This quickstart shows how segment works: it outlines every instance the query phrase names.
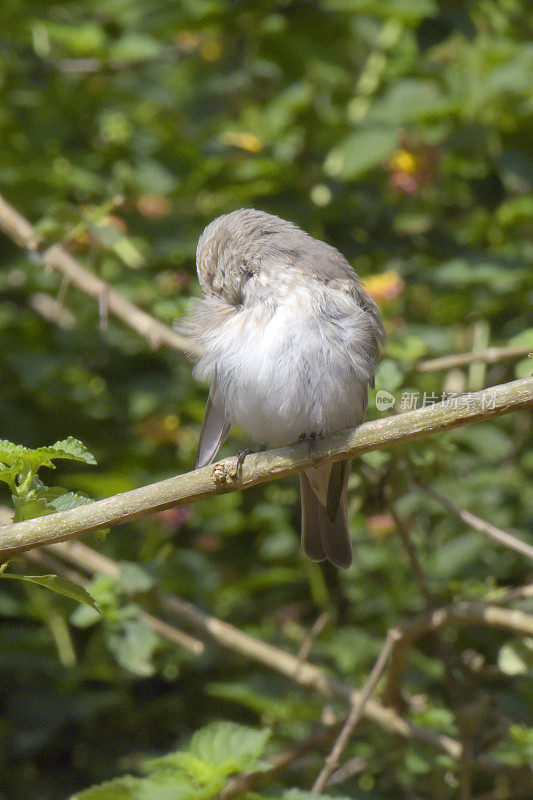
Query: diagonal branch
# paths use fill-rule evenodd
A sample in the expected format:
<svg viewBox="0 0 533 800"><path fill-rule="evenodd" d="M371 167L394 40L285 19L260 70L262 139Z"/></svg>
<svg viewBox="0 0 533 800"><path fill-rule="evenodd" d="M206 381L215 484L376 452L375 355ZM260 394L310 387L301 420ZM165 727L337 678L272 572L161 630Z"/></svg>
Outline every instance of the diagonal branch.
<svg viewBox="0 0 533 800"><path fill-rule="evenodd" d="M40 250L40 242L38 234L28 220L24 217L0 196L0 229L16 243L41 258L48 269L60 272L67 281L98 301L100 308L104 302L106 311L114 315L148 341L152 347L156 348L162 345L167 345L181 351L191 352L193 348L187 339L133 304L103 280L86 268L61 245L56 244L43 251Z"/></svg>
<svg viewBox="0 0 533 800"><path fill-rule="evenodd" d="M228 458L204 468L66 511L14 524L0 529L0 557L7 557L14 552L65 540L96 529L126 522L130 520L174 505L246 488L295 473L319 463L350 458L373 450L385 448L513 411L533 407L533 378L526 378L455 398L453 405L443 402L405 413L370 422L317 441L311 453L305 442L282 448L248 455L241 469L236 469L235 458Z"/></svg>
<svg viewBox="0 0 533 800"><path fill-rule="evenodd" d="M415 480L416 484L420 489L439 503L457 518L473 529L488 536L497 542L533 560L533 546L506 531L495 526L491 523L473 514L468 510L459 508L447 498L429 486L424 484L420 480Z"/></svg>
<svg viewBox="0 0 533 800"><path fill-rule="evenodd" d="M340 757L353 733L363 717L365 707L372 693L387 665L392 650L399 637L398 629L391 628L388 632L385 642L366 683L361 692L357 702L353 704L349 714L331 752L327 757L323 767L314 784L312 791L317 794L321 794L339 763Z"/></svg>
<svg viewBox="0 0 533 800"><path fill-rule="evenodd" d="M312 690L328 698L336 698L352 706L361 706L363 716L391 734L405 739L417 741L458 760L462 754L462 747L458 741L448 736L423 727L403 718L396 710L386 707L375 698L363 696L363 692L330 677L323 669L307 661L302 662L297 656L254 637L218 618L210 615L189 602L167 592L159 591L157 595L161 607L165 612L192 627L197 635L205 637L218 645L259 663L285 676L301 687ZM121 573L119 565L111 559L78 542L68 542L54 545L47 549L68 562L93 574L97 572L117 576ZM489 755L483 754L476 759L476 766L491 771L501 770L501 765Z"/></svg>

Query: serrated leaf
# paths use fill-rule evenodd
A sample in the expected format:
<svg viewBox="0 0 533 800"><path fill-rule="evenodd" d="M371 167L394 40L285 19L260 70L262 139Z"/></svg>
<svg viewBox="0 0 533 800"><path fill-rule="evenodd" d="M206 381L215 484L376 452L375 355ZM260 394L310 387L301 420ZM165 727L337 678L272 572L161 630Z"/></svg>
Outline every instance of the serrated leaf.
<svg viewBox="0 0 533 800"><path fill-rule="evenodd" d="M152 759L143 763L143 770L149 773L167 773L173 770L183 771L190 777L202 785L219 781L219 779L224 778L228 773L224 770L220 769L220 765L212 765L192 753L180 751L157 759Z"/></svg>
<svg viewBox="0 0 533 800"><path fill-rule="evenodd" d="M136 800L137 796L135 790L139 785L142 780L131 776L125 776L88 789L77 793L69 798L69 800Z"/></svg>
<svg viewBox="0 0 533 800"><path fill-rule="evenodd" d="M84 588L63 577L51 574L35 576L23 575L12 573L0 572L0 578L18 580L39 585L47 588L57 593L75 600L94 609L100 613L98 605L94 599Z"/></svg>
<svg viewBox="0 0 533 800"><path fill-rule="evenodd" d="M10 465L14 463L18 460L22 460L25 453L29 451L23 445L17 445L7 440L0 440L0 460L6 464Z"/></svg>
<svg viewBox="0 0 533 800"><path fill-rule="evenodd" d="M147 778L138 778L131 776L127 776L78 792L68 800L205 800L215 796L216 790L207 792L200 790L185 774L176 772L164 775L159 775Z"/></svg>
<svg viewBox="0 0 533 800"><path fill-rule="evenodd" d="M190 752L211 764L222 764L231 760L235 767L235 771L240 771L248 768L261 757L271 733L269 729L259 731L248 727L225 721L212 723L194 734L191 741Z"/></svg>
<svg viewBox="0 0 533 800"><path fill-rule="evenodd" d="M65 511L73 508L93 502L93 500L85 495L80 493L66 491L58 496L57 498L48 502L55 512Z"/></svg>
<svg viewBox="0 0 533 800"><path fill-rule="evenodd" d="M59 441L52 445L49 449L60 454L57 457L73 459L94 465L96 461L93 455L88 450L82 442L73 437L68 437L67 439Z"/></svg>
<svg viewBox="0 0 533 800"><path fill-rule="evenodd" d="M34 472L41 466L54 467L52 459L57 458L80 461L90 464L96 464L94 457L81 442L73 437L57 442L52 446L33 449L20 445L16 445L6 440L0 440L0 461L9 466L13 465L17 462L29 464Z"/></svg>
<svg viewBox="0 0 533 800"><path fill-rule="evenodd" d="M20 465L16 464L12 466L5 466L0 463L0 481L5 482L11 489L13 493L15 490L15 479L18 473L19 473Z"/></svg>

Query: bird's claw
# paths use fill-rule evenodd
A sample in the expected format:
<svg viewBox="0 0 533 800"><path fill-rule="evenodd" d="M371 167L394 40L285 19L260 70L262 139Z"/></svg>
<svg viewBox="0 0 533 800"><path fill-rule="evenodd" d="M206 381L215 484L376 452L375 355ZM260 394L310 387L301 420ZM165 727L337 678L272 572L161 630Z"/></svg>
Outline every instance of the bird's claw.
<svg viewBox="0 0 533 800"><path fill-rule="evenodd" d="M238 479L242 473L242 468L245 460L247 456L253 453L253 450L246 448L238 451L237 454L236 468L233 477Z"/></svg>
<svg viewBox="0 0 533 800"><path fill-rule="evenodd" d="M316 444L317 440L321 438L321 432L314 432L310 434L305 433L301 434L298 440L300 442L307 442L308 446L308 451L310 455L311 455L314 448Z"/></svg>

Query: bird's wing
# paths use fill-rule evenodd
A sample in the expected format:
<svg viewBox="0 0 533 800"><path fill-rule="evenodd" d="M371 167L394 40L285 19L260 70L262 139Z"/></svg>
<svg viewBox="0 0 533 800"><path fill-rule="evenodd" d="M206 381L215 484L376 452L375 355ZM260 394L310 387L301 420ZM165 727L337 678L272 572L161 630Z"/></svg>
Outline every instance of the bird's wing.
<svg viewBox="0 0 533 800"><path fill-rule="evenodd" d="M204 414L196 458L195 463L195 468L206 466L213 461L220 447L228 437L231 426L227 419L223 401L217 393L217 382L216 372L211 386Z"/></svg>

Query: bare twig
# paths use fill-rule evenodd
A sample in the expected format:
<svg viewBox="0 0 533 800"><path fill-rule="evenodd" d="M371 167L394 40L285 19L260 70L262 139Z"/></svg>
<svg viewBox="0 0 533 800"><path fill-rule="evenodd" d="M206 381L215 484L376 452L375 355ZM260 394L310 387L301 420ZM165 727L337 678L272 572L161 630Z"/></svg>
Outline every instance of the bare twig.
<svg viewBox="0 0 533 800"><path fill-rule="evenodd" d="M303 757L318 750L329 743L341 725L338 723L321 731L315 733L293 747L273 756L269 760L271 766L265 770L240 774L230 779L218 796L218 800L231 800L268 782L283 770L298 761Z"/></svg>
<svg viewBox="0 0 533 800"><path fill-rule="evenodd" d="M63 73L74 75L85 75L98 73L107 74L138 69L158 63L177 60L182 53L182 48L178 43L164 48L160 53L148 57L133 59L118 59L105 61L97 58L65 58L56 60L46 59L46 63Z"/></svg>
<svg viewBox="0 0 533 800"><path fill-rule="evenodd" d="M47 321L52 323L64 330L71 330L75 325L76 321L75 316L56 299L45 292L36 292L31 294L28 300L29 305L42 317Z"/></svg>
<svg viewBox="0 0 533 800"><path fill-rule="evenodd" d="M125 522L143 515L175 505L245 488L286 476L323 462L352 458L363 453L396 445L466 424L476 422L533 405L533 378L527 378L463 396L454 409L445 403L439 403L409 412L380 419L317 441L311 453L305 442L278 449L249 455L238 472L235 468L235 458L229 458L198 470L66 511L6 526L0 530L0 557L6 557L14 552L75 537L85 532Z"/></svg>
<svg viewBox="0 0 533 800"><path fill-rule="evenodd" d="M434 359L419 362L416 366L417 372L426 372L442 370L447 370L479 362L491 364L506 359L510 359L522 357L528 355L533 349L531 346L521 345L501 347L492 347L487 349L456 354L444 356Z"/></svg>
<svg viewBox="0 0 533 800"><path fill-rule="evenodd" d="M473 753L471 745L470 737L466 735L460 723L459 710L461 706L458 697L458 691L454 659L448 645L438 631L434 631L429 634L433 639L437 653L444 666L452 708L461 737L462 751L459 759L461 800L466 800L470 792L470 782ZM430 612L436 606L436 598L430 590L428 581L422 567L416 548L412 542L408 528L391 503L391 511L396 523L396 526L408 556L421 593L425 601L426 610ZM392 697L388 696L387 701L396 707L400 700L400 687L398 683L397 688L398 696Z"/></svg>
<svg viewBox="0 0 533 800"><path fill-rule="evenodd" d="M300 686L317 692L329 698L335 697L351 705L359 704L361 697L361 692L328 676L322 669L308 662L301 662L296 656L244 633L230 624L208 614L190 603L171 594L159 591L158 598L161 606L167 613L175 615L181 622L191 626L198 635L203 635L225 648L236 652L284 675ZM456 759L461 757L462 747L455 739L422 727L402 718L394 709L384 707L377 699L369 697L363 707L363 716L381 727L389 733L425 744ZM114 561L92 550L81 543L75 541L54 545L51 550L65 560L83 569L117 575L120 569ZM480 755L476 761L476 765L490 771L501 770L501 765L488 755Z"/></svg>
<svg viewBox="0 0 533 800"><path fill-rule="evenodd" d="M392 502L390 506L391 513L405 550L411 563L414 575L422 595L428 608L433 607L435 603L435 599L429 587L428 582L422 568L418 554L412 542L403 519L399 516Z"/></svg>
<svg viewBox="0 0 533 800"><path fill-rule="evenodd" d="M460 508L453 504L450 500L422 482L416 479L416 484L421 490L441 504L451 513L467 525L475 530L488 536L497 542L533 560L533 547L526 542L480 518L468 511Z"/></svg>
<svg viewBox="0 0 533 800"><path fill-rule="evenodd" d="M324 611L318 616L310 630L302 642L297 656L300 662L306 661L317 638L331 619L331 615L329 611Z"/></svg>
<svg viewBox="0 0 533 800"><path fill-rule="evenodd" d="M502 628L526 636L533 636L533 616L516 609L508 609L485 603L464 601L452 605L425 612L400 626L401 635L393 647L387 685L384 692L385 703L393 702L397 698L407 663L409 652L415 640L427 633L439 630L452 624L467 625L481 625Z"/></svg>
<svg viewBox="0 0 533 800"><path fill-rule="evenodd" d="M327 757L322 770L316 780L312 791L317 794L321 794L327 784L330 777L339 764L340 758L349 740L362 718L366 704L386 666L393 647L400 635L396 629L389 629L384 645L364 687L361 692L357 702L353 704L351 711L331 752Z"/></svg>
<svg viewBox="0 0 533 800"><path fill-rule="evenodd" d="M148 341L152 347L156 348L162 345L167 345L181 351L192 352L192 346L188 340L169 327L136 306L121 295L104 281L81 265L62 245L56 244L41 252L39 237L31 224L0 196L0 228L16 243L42 258L48 271L56 270L62 274L66 280L100 302L100 315L102 320L102 298L105 298L105 310L114 315Z"/></svg>

